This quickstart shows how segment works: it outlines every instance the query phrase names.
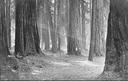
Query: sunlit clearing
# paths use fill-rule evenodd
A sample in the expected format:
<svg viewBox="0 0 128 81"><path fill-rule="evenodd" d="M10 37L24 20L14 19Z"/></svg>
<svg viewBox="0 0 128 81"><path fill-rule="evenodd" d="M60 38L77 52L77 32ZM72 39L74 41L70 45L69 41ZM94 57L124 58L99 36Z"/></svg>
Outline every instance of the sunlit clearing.
<svg viewBox="0 0 128 81"><path fill-rule="evenodd" d="M77 63L82 66L87 66L85 65L94 66L104 66L104 64L99 64L89 61L74 61Z"/></svg>
<svg viewBox="0 0 128 81"><path fill-rule="evenodd" d="M62 62L52 62L52 64L64 66L70 66L71 64L70 63Z"/></svg>

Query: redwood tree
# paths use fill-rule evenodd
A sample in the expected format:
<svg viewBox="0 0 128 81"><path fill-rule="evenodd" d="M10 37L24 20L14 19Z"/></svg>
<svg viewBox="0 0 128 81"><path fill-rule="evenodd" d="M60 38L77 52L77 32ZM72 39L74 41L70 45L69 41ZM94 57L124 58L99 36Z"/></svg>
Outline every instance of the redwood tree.
<svg viewBox="0 0 128 81"><path fill-rule="evenodd" d="M104 11L103 12L104 8L103 2L105 1L102 0L92 0L92 11L91 26L91 38L90 43L91 41L90 46L89 57L89 61L90 59L92 62L93 59L91 58L95 55L96 56L100 56L104 55L105 51L105 36L106 32L105 34L106 28L106 26L104 26L104 21L103 17Z"/></svg>
<svg viewBox="0 0 128 81"><path fill-rule="evenodd" d="M5 11L5 0L0 0L0 80L14 80L19 79L17 72L13 72L12 70L16 70L19 69L15 67L17 67L17 60L16 60L13 58L7 56L10 54L8 47L7 38L7 26L5 22L6 22Z"/></svg>
<svg viewBox="0 0 128 81"><path fill-rule="evenodd" d="M58 17L57 20L57 27L58 41L58 51L62 51L61 47L65 45L66 44L65 41L65 36L66 38L65 34L65 30L67 26L67 20L65 19L68 19L66 16L67 13L66 8L67 7L69 6L66 6L66 0L58 0L58 4L57 8L58 12L57 17Z"/></svg>
<svg viewBox="0 0 128 81"><path fill-rule="evenodd" d="M89 54L89 58L88 58L91 62L93 59L93 58L95 51L95 35L96 29L95 25L96 21L96 13L95 15L96 9L96 4L97 0L92 0L92 10L91 15L92 13L91 18L91 34L90 45Z"/></svg>
<svg viewBox="0 0 128 81"><path fill-rule="evenodd" d="M110 0L110 10L108 22L108 32L107 36L106 53L106 58L104 70L104 73L114 73L122 75L124 79L128 79L128 1L126 0Z"/></svg>
<svg viewBox="0 0 128 81"><path fill-rule="evenodd" d="M6 0L6 13L5 17L6 15L6 20L7 32L7 44L10 49L11 47L11 23L10 12L10 8L11 0Z"/></svg>
<svg viewBox="0 0 128 81"><path fill-rule="evenodd" d="M15 48L15 52L16 56L18 55L23 56L30 55L34 55L41 52L39 45L40 41L39 42L39 37L37 25L37 20L36 5L36 0L16 0L16 33Z"/></svg>
<svg viewBox="0 0 128 81"><path fill-rule="evenodd" d="M81 0L81 4L82 12L82 43L83 47L82 45L84 51L86 48L86 36L85 33L86 35L85 30L86 32L85 28L86 30L85 23L86 25L85 20L86 19L85 14L86 10L85 9L85 1L83 0Z"/></svg>
<svg viewBox="0 0 128 81"><path fill-rule="evenodd" d="M38 23L37 21L38 25L37 23L40 33L40 39L42 40L41 43L42 48L45 47L44 49L45 51L49 51L50 49L50 37L49 28L50 30L49 23L49 15L47 7L48 9L47 5L48 6L47 2L49 1L47 0L38 0L38 6L37 4L38 8Z"/></svg>
<svg viewBox="0 0 128 81"><path fill-rule="evenodd" d="M57 10L58 0L53 0L55 1L54 4L54 21L53 25L54 23L53 28L51 25L51 29L49 30L51 30L51 34L52 48L52 52L56 53L57 51Z"/></svg>
<svg viewBox="0 0 128 81"><path fill-rule="evenodd" d="M68 44L67 42L68 55L81 55L80 40L78 37L79 33L79 31L78 31L80 27L80 23L79 20L80 16L79 9L79 0L69 0L69 26L67 32L68 30L68 34L66 35L68 35L67 40Z"/></svg>
<svg viewBox="0 0 128 81"><path fill-rule="evenodd" d="M42 20L43 26L43 30L42 28L43 33L43 37L41 38L44 38L45 46L45 50L48 51L50 50L50 32L49 29L50 29L49 25L50 27L49 22L49 12L47 8L48 4L47 3L48 0L44 0L44 5L43 9L45 9L43 11L47 10L45 11L47 12L43 12L43 22Z"/></svg>
<svg viewBox="0 0 128 81"><path fill-rule="evenodd" d="M96 11L94 14L97 14L95 15L96 17L95 21L96 19L95 25L95 29L96 27L95 32L95 48L94 46L95 50L94 51L96 56L100 56L104 55L105 51L105 36L106 32L105 34L106 28L104 25L103 14L104 10L103 12L104 6L103 4L104 0L96 0L96 4L95 2L96 6L96 9L95 7Z"/></svg>

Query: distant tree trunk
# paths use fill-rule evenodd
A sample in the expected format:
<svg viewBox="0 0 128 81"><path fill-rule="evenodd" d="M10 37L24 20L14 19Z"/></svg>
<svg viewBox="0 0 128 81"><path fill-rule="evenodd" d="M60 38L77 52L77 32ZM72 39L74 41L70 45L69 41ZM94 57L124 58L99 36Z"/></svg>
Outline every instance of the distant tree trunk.
<svg viewBox="0 0 128 81"><path fill-rule="evenodd" d="M103 12L104 5L103 4L103 0L96 0L96 13L95 11L96 17L95 29L96 28L95 32L96 30L95 35L95 54L96 56L100 56L104 55L105 51L104 52L105 47L104 49L105 43L104 45L105 41L104 38L105 40L104 36L105 38L104 34L105 32L103 31L107 28L104 27L104 23L103 20L104 22L103 18L103 14L104 10Z"/></svg>
<svg viewBox="0 0 128 81"><path fill-rule="evenodd" d="M77 38L79 41L79 48L82 52L83 50L83 46L82 33L82 13L81 6L81 2L82 1L78 0L78 4L77 2L78 8L78 14L79 12L78 17L78 22L77 20L78 24L78 29L76 30L77 32Z"/></svg>
<svg viewBox="0 0 128 81"><path fill-rule="evenodd" d="M78 37L80 25L78 24L80 24L79 20L80 16L78 15L80 15L79 10L79 1L77 0L70 0L69 3L69 23L68 32L67 36L68 34L67 41L68 42L67 46L68 52L67 50L69 56L70 55L81 55L80 40Z"/></svg>
<svg viewBox="0 0 128 81"><path fill-rule="evenodd" d="M57 33L56 29L57 31L56 24L53 24L53 19L51 9L50 1L48 0L46 2L47 7L46 8L49 22L50 27L51 39L52 47L51 51L54 53L58 52L57 51L57 34L55 33ZM54 15L54 16L57 15L55 14L56 10L55 8ZM56 17L54 17L54 21L56 21ZM56 9L56 5L55 3L55 7ZM56 4L56 1L55 2Z"/></svg>
<svg viewBox="0 0 128 81"><path fill-rule="evenodd" d="M15 49L15 53L17 57L17 53L18 54L22 56L30 55L34 55L41 52L39 44L40 43L38 31L37 25L37 21L36 18L37 20L36 5L36 0L21 0L23 1L19 0L16 0L16 34Z"/></svg>
<svg viewBox="0 0 128 81"><path fill-rule="evenodd" d="M126 0L110 0L110 10L108 24L108 29L106 49L106 58L104 70L104 74L108 73L106 74L110 75L108 74L113 73L120 74L122 76L123 76L124 79L128 80L128 1Z"/></svg>
<svg viewBox="0 0 128 81"><path fill-rule="evenodd" d="M93 60L93 56L95 52L95 35L96 29L95 25L96 19L96 13L95 15L96 9L96 4L97 0L92 0L92 10L91 15L92 13L91 22L91 36L90 43L89 56L88 60L92 61Z"/></svg>
<svg viewBox="0 0 128 81"><path fill-rule="evenodd" d="M48 19L48 11L47 11L47 5L46 5L47 3L46 2L47 0L38 0L38 22L37 23L38 23L38 27L40 32L41 47L42 46L42 48L44 48L45 51L49 51L50 50L50 40L49 40L50 37L49 37L49 19ZM45 48L44 47L45 47Z"/></svg>
<svg viewBox="0 0 128 81"><path fill-rule="evenodd" d="M50 31L49 24L49 19L48 15L49 17L48 13L49 15L48 11L49 12L47 8L48 4L47 6L47 0L45 0L44 5L44 12L46 8L46 11L43 16L43 25L44 23L43 31L45 44L45 50L48 51L50 50L50 34L49 29ZM45 6L45 4L46 4L46 5Z"/></svg>
<svg viewBox="0 0 128 81"><path fill-rule="evenodd" d="M86 32L85 28L86 30L85 25L85 7L84 0L82 0L81 4L82 8L82 43L83 47L82 45L84 51L86 48L86 39L85 30Z"/></svg>
<svg viewBox="0 0 128 81"><path fill-rule="evenodd" d="M90 51L90 53L94 53L92 54L98 56L103 56L105 52L105 35L106 27L104 25L104 21L103 17L104 11L103 12L104 5L103 4L103 0L95 0L93 5L91 6L96 6L93 8L95 9L91 11L94 13L91 13L95 16L92 16L93 18L92 17L93 21L92 20L93 27L92 25L93 28L91 30L91 39L92 39L94 40L91 40ZM93 29L95 30L92 30Z"/></svg>
<svg viewBox="0 0 128 81"><path fill-rule="evenodd" d="M9 48L11 48L11 25L10 12L10 3L11 1L10 0L6 0L6 19L7 31L7 43Z"/></svg>
<svg viewBox="0 0 128 81"><path fill-rule="evenodd" d="M17 79L18 80L19 79L18 74L13 72L12 69L17 66L17 61L13 58L12 59L13 60L9 60L10 58L8 56L10 53L8 48L7 37L7 29L8 29L5 22L6 22L5 9L5 0L0 0L0 80L6 80L4 79L9 80L16 80ZM12 63L12 67L9 67L11 66L7 63L9 62L15 62L16 64L15 66L13 63ZM6 75L9 74L11 75Z"/></svg>
<svg viewBox="0 0 128 81"><path fill-rule="evenodd" d="M44 15L42 14L42 5L41 4L45 3L43 2L44 0L37 0L37 27L38 27L39 37L40 38L40 43L41 43L40 45L42 44L42 15ZM41 46L40 47L41 47Z"/></svg>
<svg viewBox="0 0 128 81"><path fill-rule="evenodd" d="M52 46L52 52L55 53L57 52L57 4L58 0L53 0L55 1L54 6L54 25L52 29L51 27L51 32L52 30L51 34Z"/></svg>
<svg viewBox="0 0 128 81"><path fill-rule="evenodd" d="M66 28L65 26L66 34L66 51L68 55L68 38L69 34L68 36L69 29L68 31L69 27L69 0L65 0L66 2L65 6L66 5L65 9L66 7L65 11L66 9L65 16L65 22Z"/></svg>
<svg viewBox="0 0 128 81"><path fill-rule="evenodd" d="M100 14L102 13L99 13L100 11L99 7L98 9L99 3L98 5L98 0L96 0L95 6L96 5L95 9L96 9L95 13L94 13L96 17L95 22L96 20L95 25L95 42L94 51L94 55L99 56L101 55L100 50L100 29L101 31L100 26L100 22L99 24L100 20ZM100 0L100 1L101 1L102 0ZM101 5L101 4L100 3L100 5Z"/></svg>
<svg viewBox="0 0 128 81"><path fill-rule="evenodd" d="M65 43L64 40L65 42L65 30L67 26L67 25L66 21L67 23L66 18L68 19L66 16L66 10L65 5L66 5L66 1L62 0L58 0L58 6L57 7L58 13L57 17L58 15L57 23L58 21L57 25L58 39L58 51L62 51L61 47L63 47ZM68 6L66 6L66 7L67 7Z"/></svg>
<svg viewBox="0 0 128 81"><path fill-rule="evenodd" d="M62 50L61 49L60 46L61 48L61 35L62 23L61 25L62 21L62 16L63 10L62 12L63 8L63 1L61 0L62 1L58 0L58 6L57 7L58 13L57 17L58 16L57 22L58 21L57 29L58 35L58 51ZM63 21L63 23L64 23L64 22Z"/></svg>
<svg viewBox="0 0 128 81"><path fill-rule="evenodd" d="M44 34L45 46L45 50L48 51L50 50L50 43L49 30L49 22L46 22L45 27L44 31L45 29Z"/></svg>

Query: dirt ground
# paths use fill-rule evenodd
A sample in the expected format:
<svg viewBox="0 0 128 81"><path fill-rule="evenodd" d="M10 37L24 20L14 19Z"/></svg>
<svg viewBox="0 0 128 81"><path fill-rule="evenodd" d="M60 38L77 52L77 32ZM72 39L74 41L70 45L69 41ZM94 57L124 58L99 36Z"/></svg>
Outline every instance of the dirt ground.
<svg viewBox="0 0 128 81"><path fill-rule="evenodd" d="M23 60L25 61L19 61L20 69L19 75L21 80L93 80L102 73L104 66L104 62L105 58L103 57L94 57L94 62L91 62L86 59L89 57L81 56L73 56L61 55L46 53L49 55L43 56L30 56Z"/></svg>

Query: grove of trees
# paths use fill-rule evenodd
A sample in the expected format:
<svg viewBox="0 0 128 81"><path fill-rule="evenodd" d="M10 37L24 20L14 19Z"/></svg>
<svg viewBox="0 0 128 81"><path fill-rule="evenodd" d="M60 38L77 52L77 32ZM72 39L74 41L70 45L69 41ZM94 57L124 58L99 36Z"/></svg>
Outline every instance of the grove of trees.
<svg viewBox="0 0 128 81"><path fill-rule="evenodd" d="M104 75L107 73L114 73L123 76L123 79L127 79L127 73L128 67L127 58L127 54L128 30L127 26L128 8L128 0L0 0L0 80L6 79L8 78L10 80L19 79L18 70L18 61L30 56L34 56L39 55L46 56L45 52L49 52L54 55L63 53L64 55L73 56L88 56L88 61L93 61L93 57L99 57L104 56L106 57L105 62L104 70L102 74ZM2 76L5 74L12 74L7 76Z"/></svg>

